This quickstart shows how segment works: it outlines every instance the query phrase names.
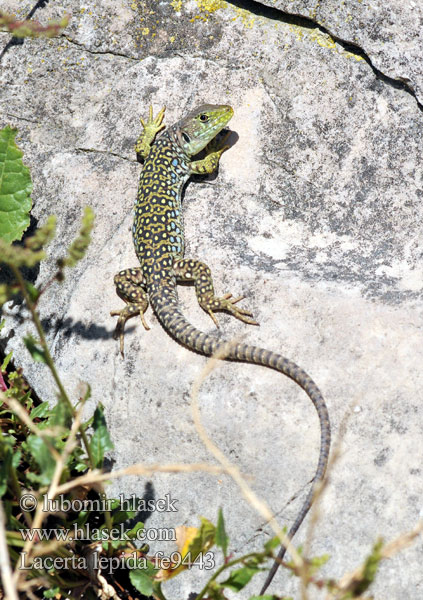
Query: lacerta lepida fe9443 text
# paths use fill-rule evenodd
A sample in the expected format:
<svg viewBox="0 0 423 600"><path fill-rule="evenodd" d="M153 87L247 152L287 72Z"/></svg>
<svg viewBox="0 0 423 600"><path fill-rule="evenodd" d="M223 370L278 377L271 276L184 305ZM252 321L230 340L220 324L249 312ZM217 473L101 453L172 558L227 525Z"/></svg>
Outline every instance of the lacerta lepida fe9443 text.
<svg viewBox="0 0 423 600"><path fill-rule="evenodd" d="M192 174L209 174L217 169L220 157L229 146L219 147L216 137L233 116L233 109L226 105L201 105L156 138L163 127L164 107L154 119L151 106L147 123L141 119L143 131L136 144L136 151L145 160L140 179L132 232L136 253L141 266L120 271L114 279L118 295L125 301L126 307L110 313L118 317L115 335L120 338L120 348L123 356L123 339L125 322L130 318L139 315L145 329L149 329L144 317L149 302L163 327L174 339L194 351L210 357L225 345L225 360L238 361L260 365L276 370L295 381L309 396L318 414L321 432L320 452L316 471L311 488L288 534L290 539L294 536L310 508L316 486L324 477L330 448L330 426L328 412L322 395L314 382L305 371L290 360L274 352L243 343L228 344L219 337L207 334L192 326L182 313L178 301L177 284L181 282L193 282L199 304L211 317L218 327L215 311L225 311L248 324L257 324L250 313L236 304L243 298L233 298L230 293L220 297L215 296L210 269L205 263L184 257L184 236L181 209L181 196L184 185ZM279 562L275 562L261 592L263 594L277 570ZM198 160L191 159L205 148L206 157ZM283 559L286 548L282 545L278 558Z"/></svg>

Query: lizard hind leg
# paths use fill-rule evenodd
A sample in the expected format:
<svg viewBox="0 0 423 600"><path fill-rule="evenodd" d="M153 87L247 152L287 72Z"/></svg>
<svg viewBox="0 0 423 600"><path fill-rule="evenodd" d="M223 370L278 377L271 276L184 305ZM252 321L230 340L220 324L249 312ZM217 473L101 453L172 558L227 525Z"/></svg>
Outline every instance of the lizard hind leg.
<svg viewBox="0 0 423 600"><path fill-rule="evenodd" d="M181 282L194 282L197 299L202 309L209 314L217 327L220 327L214 312L221 311L228 312L238 319L246 323L254 325L259 325L252 317L252 313L235 305L236 303L243 299L243 295L234 299L231 294L226 294L221 297L215 297L211 272L208 266L200 261L189 259L181 259L174 262L173 269L177 280Z"/></svg>
<svg viewBox="0 0 423 600"><path fill-rule="evenodd" d="M145 282L142 269L138 267L121 271L115 275L114 280L117 294L126 302L126 306L119 310L114 310L110 312L111 316L118 316L118 319L114 334L115 339L120 339L120 353L124 356L124 328L127 320L139 314L143 325L146 330L150 329L144 318L144 314L148 307L148 296L146 292L143 288Z"/></svg>

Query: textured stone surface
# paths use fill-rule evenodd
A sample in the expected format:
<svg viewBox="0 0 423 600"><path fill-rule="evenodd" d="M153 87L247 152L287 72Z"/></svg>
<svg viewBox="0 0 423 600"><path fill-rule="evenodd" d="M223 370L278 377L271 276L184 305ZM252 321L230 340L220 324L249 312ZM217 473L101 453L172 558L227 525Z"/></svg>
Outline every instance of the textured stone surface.
<svg viewBox="0 0 423 600"><path fill-rule="evenodd" d="M218 293L244 294L261 327L248 327L226 316L219 317L224 333L280 352L295 360L313 376L327 399L336 440L341 421L349 414L340 457L331 474L311 552L332 555L323 573L334 578L358 566L379 534L389 539L413 527L422 511L422 300L422 112L413 96L376 77L371 67L320 31L255 15L226 4L214 12L202 10L200 1L72 4L72 23L60 39L27 41L4 54L1 73L0 124L15 124L34 182L34 217L41 223L50 212L58 214L58 236L50 248L50 263L42 264L36 283L47 281L55 261L77 232L84 204L91 204L98 217L88 255L60 286L50 287L39 306L59 369L75 400L83 380L92 384L93 402L103 401L116 450L112 454L116 468L138 462L196 462L210 459L195 431L189 405L190 388L207 361L172 342L150 312L148 333L135 320L128 326L124 361L112 336L114 322L108 312L122 305L113 288L113 273L137 263L130 238L131 214L139 170L132 147L139 131L138 119L152 101L156 109L167 104L167 124L201 101L230 103L234 108L232 147L223 157L218 177L188 184L184 201L188 256L204 259L212 269ZM248 365L222 364L204 384L199 397L207 432L243 472L252 476L254 490L266 499L285 525L293 519L318 461L318 422L307 396L290 381L271 371ZM177 513L154 513L146 523L154 528L197 524L197 514L215 520L218 506L223 505L234 551L250 551L269 538L261 521L227 477L158 475L151 479L156 499L168 493L179 500ZM420 542L382 566L373 591L376 598L412 598L423 585ZM40 396L54 399L54 389L42 365L32 365L19 340L29 324L9 315L2 337ZM192 572L164 586L169 598L183 597L200 588L208 573ZM192 288L179 290L184 312L196 326L213 332L211 320L198 308ZM113 484L110 494L150 493L145 479L129 478ZM297 582L280 572L272 591L299 597ZM35 16L42 19L63 14L57 2ZM342 17L327 12L324 26L332 32ZM403 30L397 20L391 27L400 47ZM360 23L364 3L356 3L351 15ZM258 592L259 580L241 597ZM170 546L159 542L152 550L167 550ZM18 313L20 308L5 307L5 314ZM2 48L9 37L1 34ZM296 542L305 538L303 527Z"/></svg>
<svg viewBox="0 0 423 600"><path fill-rule="evenodd" d="M404 88L416 95L421 104L423 100L423 71L421 58L423 14L423 4L412 0L404 0L400 2L392 0L327 0L323 2L319 0L263 0L254 4L257 10L261 11L261 5L265 5L273 9L272 18L286 18L286 14L279 15L278 11L306 18L319 25L336 39L354 46L353 52L362 50L373 66L379 71L378 76L390 78L389 84L404 84Z"/></svg>

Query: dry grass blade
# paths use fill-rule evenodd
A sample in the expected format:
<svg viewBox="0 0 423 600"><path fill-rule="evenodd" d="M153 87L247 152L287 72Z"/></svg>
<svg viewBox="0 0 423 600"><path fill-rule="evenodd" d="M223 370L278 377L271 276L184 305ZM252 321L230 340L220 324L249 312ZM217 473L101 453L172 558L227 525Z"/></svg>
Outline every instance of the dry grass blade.
<svg viewBox="0 0 423 600"><path fill-rule="evenodd" d="M56 491L56 495L65 494L75 487L84 486L94 486L99 483L124 476L139 475L143 475L150 476L156 472L181 473L186 473L200 471L208 472L214 475L219 475L226 472L226 469L205 463L180 464L174 463L162 465L160 464L144 465L140 463L116 471L104 473L99 470L94 470L73 480L59 486Z"/></svg>
<svg viewBox="0 0 423 600"><path fill-rule="evenodd" d="M18 596L15 584L13 580L9 554L7 546L5 524L5 518L2 501L0 501L0 567L1 579L3 583L3 587L6 594L6 598L9 600L18 600Z"/></svg>

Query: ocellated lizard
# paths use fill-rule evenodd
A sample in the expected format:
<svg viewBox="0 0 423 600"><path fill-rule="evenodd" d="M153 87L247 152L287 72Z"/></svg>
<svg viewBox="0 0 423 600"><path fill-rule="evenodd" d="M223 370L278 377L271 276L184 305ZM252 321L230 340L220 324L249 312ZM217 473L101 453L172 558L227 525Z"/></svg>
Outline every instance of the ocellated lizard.
<svg viewBox="0 0 423 600"><path fill-rule="evenodd" d="M190 349L211 357L226 341L203 332L191 325L181 312L177 294L177 282L194 282L196 295L200 305L211 317L218 327L215 311L225 311L248 324L256 324L250 312L236 305L242 297L234 298L229 294L216 298L209 266L197 260L184 258L184 236L181 209L181 195L183 187L191 175L211 173L217 169L220 157L229 146L218 147L216 137L233 116L233 109L226 105L202 105L167 130L156 139L156 135L163 129L164 107L154 119L151 106L147 123L141 119L143 131L136 144L136 151L145 161L140 178L132 232L136 253L141 266L121 271L114 278L118 295L127 303L123 309L110 313L119 316L114 337L120 337L120 349L123 356L124 325L129 318L140 315L144 328L149 329L144 317L149 301L161 325L174 339ZM237 343L229 347L225 359L262 365L276 370L295 381L307 394L315 406L320 421L321 437L319 459L312 486L288 535L292 538L300 526L311 505L316 484L324 478L330 446L330 426L328 412L320 390L306 372L290 360L276 353L243 343ZM279 562L275 562L261 592L263 594L277 570ZM206 157L197 161L191 159L205 148ZM279 560L283 558L286 549L282 546L278 556Z"/></svg>

